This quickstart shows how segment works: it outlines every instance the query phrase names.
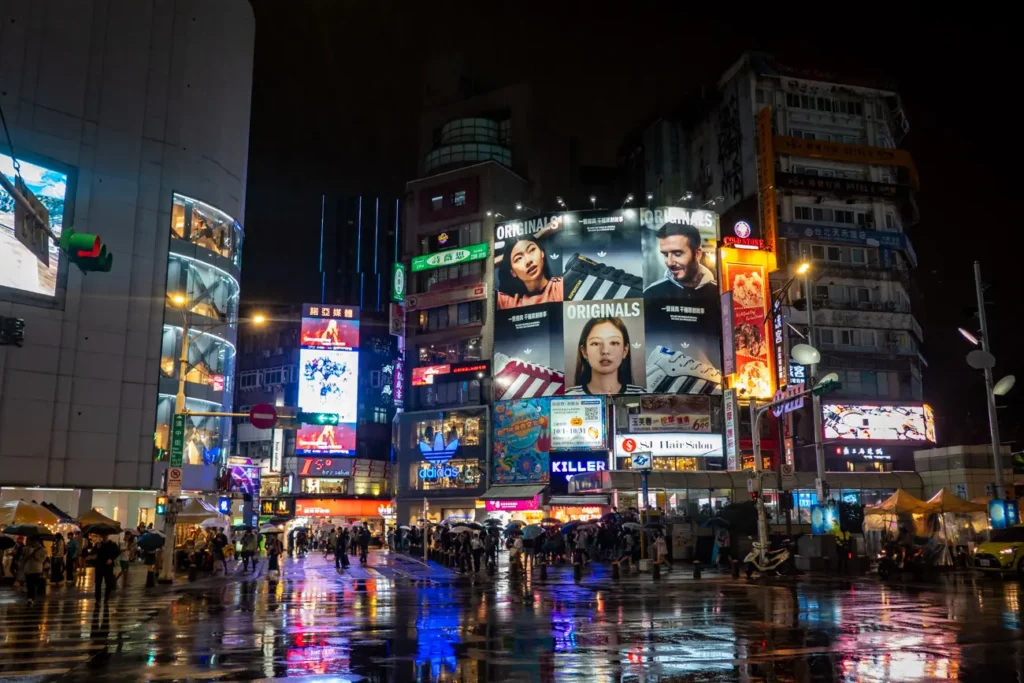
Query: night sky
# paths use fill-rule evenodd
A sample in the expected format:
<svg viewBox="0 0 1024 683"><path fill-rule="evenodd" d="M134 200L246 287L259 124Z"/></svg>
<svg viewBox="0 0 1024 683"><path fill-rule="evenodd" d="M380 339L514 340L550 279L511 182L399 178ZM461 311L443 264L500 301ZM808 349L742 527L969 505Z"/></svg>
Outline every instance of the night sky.
<svg viewBox="0 0 1024 683"><path fill-rule="evenodd" d="M1008 102L1015 52L1009 22L982 30L965 24L924 24L886 8L872 18L873 31L856 28L861 22L775 23L753 18L731 23L698 21L691 12L653 5L648 12L598 12L595 5L552 11L551 3L503 5L507 14L486 16L472 3L391 3L291 2L285 12L279 2L253 0L257 25L243 271L243 304L317 299L320 195L324 192L377 191L399 193L416 170L416 122L420 105L420 67L428 58L461 50L480 73L500 84L531 83L539 102L551 102L551 128L580 138L581 163L611 166L624 135L672 106L695 85L710 84L747 49L771 52L780 60L896 84L912 127L903 144L914 156L921 180L921 223L908 229L919 258L914 296L915 313L925 332L925 398L936 406L941 444L988 442L982 375L965 365L966 344L956 327L975 328L972 262L980 259L988 288L989 320L998 377L1014 373L1022 384L999 402L1003 442L1015 439L1024 408L1024 366L1014 334L1023 308L1016 299L1022 238L1010 183L1020 174L1005 161L1020 148L1016 111Z"/></svg>

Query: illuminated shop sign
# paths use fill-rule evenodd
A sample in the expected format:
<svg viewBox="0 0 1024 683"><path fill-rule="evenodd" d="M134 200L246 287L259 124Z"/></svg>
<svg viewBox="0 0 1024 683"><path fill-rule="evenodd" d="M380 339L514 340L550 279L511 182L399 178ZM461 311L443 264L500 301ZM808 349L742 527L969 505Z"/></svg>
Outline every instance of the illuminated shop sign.
<svg viewBox="0 0 1024 683"><path fill-rule="evenodd" d="M418 473L419 478L430 481L441 479L443 478L452 479L458 478L462 473L462 467L446 465L433 465L421 468Z"/></svg>
<svg viewBox="0 0 1024 683"><path fill-rule="evenodd" d="M298 404L303 412L337 413L340 421L335 425L302 425L296 432L295 453L301 455L342 455L354 453L356 447L359 341L359 308L316 304L304 304L300 339Z"/></svg>
<svg viewBox="0 0 1024 683"><path fill-rule="evenodd" d="M879 447L835 447L835 454L847 457L853 457L857 456L862 457L867 460L891 460L893 456L885 452L885 448Z"/></svg>
<svg viewBox="0 0 1024 683"><path fill-rule="evenodd" d="M291 517L294 513L294 499L290 498L265 498L260 500L260 514L264 516L283 517Z"/></svg>
<svg viewBox="0 0 1024 683"><path fill-rule="evenodd" d="M761 238L752 236L753 232L750 223L745 220L739 220L734 223L731 235L724 235L722 239L723 246L741 249L762 250L766 248L765 241Z"/></svg>
<svg viewBox="0 0 1024 683"><path fill-rule="evenodd" d="M533 511L539 509L539 500L537 495L528 499L494 500L486 500L486 511Z"/></svg>
<svg viewBox="0 0 1024 683"><path fill-rule="evenodd" d="M736 369L732 384L734 388L746 390L746 395L767 399L774 394L775 384L769 327L765 322L768 311L768 252L752 251L722 250L723 287L732 293L732 299Z"/></svg>
<svg viewBox="0 0 1024 683"><path fill-rule="evenodd" d="M486 259L490 253L488 243L480 243L461 248L449 249L432 254L413 257L410 270L414 273L436 268L450 266L473 261Z"/></svg>
<svg viewBox="0 0 1024 683"><path fill-rule="evenodd" d="M550 404L551 450L593 450L606 448L604 419L605 413L603 397L585 397L583 398L552 398Z"/></svg>
<svg viewBox="0 0 1024 683"><path fill-rule="evenodd" d="M931 408L927 405L922 406L863 404L822 404L825 439L936 442L934 418Z"/></svg>
<svg viewBox="0 0 1024 683"><path fill-rule="evenodd" d="M607 469L605 460L593 460L589 461L579 460L551 460L551 469L552 473L563 474L566 480L570 479L573 474L603 471Z"/></svg>
<svg viewBox="0 0 1024 683"><path fill-rule="evenodd" d="M412 373L412 386L422 386L431 385L436 382L451 381L461 381L468 376L475 377L482 374L486 376L490 374L490 361L474 361L461 363L425 366L413 368Z"/></svg>
<svg viewBox="0 0 1024 683"><path fill-rule="evenodd" d="M650 452L652 456L676 456L695 457L710 456L715 457L723 455L722 448L722 436L718 434L668 434L626 435L616 434L615 455L619 457L629 457L635 452Z"/></svg>
<svg viewBox="0 0 1024 683"><path fill-rule="evenodd" d="M711 433L710 399L706 396L665 395L641 396L638 412L631 412L628 417L630 433L695 432Z"/></svg>
<svg viewBox="0 0 1024 683"><path fill-rule="evenodd" d="M306 477L350 477L353 473L354 458L323 458L301 457L300 464L299 476Z"/></svg>

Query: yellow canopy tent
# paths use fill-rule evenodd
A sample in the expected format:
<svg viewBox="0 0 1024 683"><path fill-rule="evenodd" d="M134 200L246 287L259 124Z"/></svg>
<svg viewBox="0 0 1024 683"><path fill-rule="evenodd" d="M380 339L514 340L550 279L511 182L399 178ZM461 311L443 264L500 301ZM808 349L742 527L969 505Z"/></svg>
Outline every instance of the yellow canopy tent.
<svg viewBox="0 0 1024 683"><path fill-rule="evenodd" d="M80 526L84 527L91 524L108 524L120 528L120 523L119 522L104 515L93 507L89 512L83 514L79 519Z"/></svg>
<svg viewBox="0 0 1024 683"><path fill-rule="evenodd" d="M61 523L60 518L42 505L35 503L19 500L7 502L0 506L0 527L19 524L36 524L53 526Z"/></svg>
<svg viewBox="0 0 1024 683"><path fill-rule="evenodd" d="M930 512L929 504L917 498L903 489L900 489L895 492L885 501L877 505L870 506L866 506L864 512L865 516L872 515L897 514L911 513L924 514Z"/></svg>
<svg viewBox="0 0 1024 683"><path fill-rule="evenodd" d="M940 513L954 513L958 514L983 513L987 513L988 508L986 504L970 502L958 497L946 488L942 488L932 497L926 503L931 507L933 512Z"/></svg>

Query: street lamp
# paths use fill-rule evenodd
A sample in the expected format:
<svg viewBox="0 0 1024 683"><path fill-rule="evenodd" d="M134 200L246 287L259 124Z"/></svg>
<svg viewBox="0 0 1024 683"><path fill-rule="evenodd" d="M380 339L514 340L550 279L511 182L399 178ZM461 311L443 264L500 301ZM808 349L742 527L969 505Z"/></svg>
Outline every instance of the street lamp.
<svg viewBox="0 0 1024 683"><path fill-rule="evenodd" d="M625 198L620 208L624 208L626 204L632 203L634 200L634 195L630 192Z"/></svg>
<svg viewBox="0 0 1024 683"><path fill-rule="evenodd" d="M589 195L589 200L592 206L592 209L596 209L596 202L597 198L596 195Z"/></svg>
<svg viewBox="0 0 1024 683"><path fill-rule="evenodd" d="M258 313L246 320L240 319L235 322L224 322L205 326L192 340L191 335L193 327L191 305L186 295L182 293L167 294L169 299L179 310L182 316L182 339L178 370L178 385L174 411L174 415L187 414L185 388L189 363L189 350L193 341L214 330L243 322L251 322L258 325L267 321L266 316ZM165 515L164 526L164 535L170 545L170 552L165 550L161 570L160 583L173 583L173 548L176 524L168 522Z"/></svg>

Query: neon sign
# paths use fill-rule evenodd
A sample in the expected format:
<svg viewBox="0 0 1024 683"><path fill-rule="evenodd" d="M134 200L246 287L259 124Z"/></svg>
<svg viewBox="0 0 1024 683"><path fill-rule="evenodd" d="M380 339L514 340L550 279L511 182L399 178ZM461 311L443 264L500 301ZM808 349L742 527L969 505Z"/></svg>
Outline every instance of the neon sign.
<svg viewBox="0 0 1024 683"><path fill-rule="evenodd" d="M591 472L605 471L607 468L606 462L602 460L587 461L575 460L551 460L551 472L554 473L564 474L566 480L569 480L573 474Z"/></svg>
<svg viewBox="0 0 1024 683"><path fill-rule="evenodd" d="M435 465L437 466L424 467L419 470L419 478L430 481L445 478L453 479L462 475L461 466Z"/></svg>

